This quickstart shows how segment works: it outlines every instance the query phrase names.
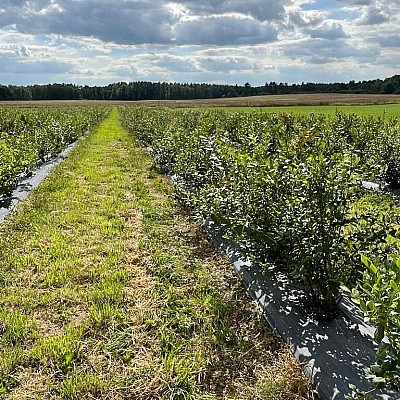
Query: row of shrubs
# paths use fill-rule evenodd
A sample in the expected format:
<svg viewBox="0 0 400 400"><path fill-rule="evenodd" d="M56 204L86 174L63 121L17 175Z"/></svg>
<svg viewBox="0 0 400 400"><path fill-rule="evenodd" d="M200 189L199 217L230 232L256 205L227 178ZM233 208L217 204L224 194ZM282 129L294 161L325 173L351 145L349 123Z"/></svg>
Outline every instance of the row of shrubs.
<svg viewBox="0 0 400 400"><path fill-rule="evenodd" d="M377 341L382 342L381 334L397 339L390 341L391 347L382 344L378 353L379 363L369 372L375 376L374 384L377 388L387 383L396 388L399 381L398 372L400 323L397 314L400 309L381 306L375 292L370 290L389 280L390 284L385 289L399 298L398 282L396 264L387 262L398 250L395 238L397 225L396 216L389 210L384 212L377 206L360 207L360 203L366 192L362 185L363 180L377 179L398 187L400 175L400 123L397 119L387 120L338 114L333 118L312 115L308 117L283 114L253 113L228 113L220 111L188 111L182 112L153 109L121 108L120 112L123 125L144 144L149 147L156 165L176 176L176 195L179 200L203 216L228 227L237 240L241 242L254 257L266 267L284 269L307 291L310 307L322 318L336 315L343 288L347 287L369 317L378 323ZM371 265L386 273L390 278L371 278ZM357 282L364 271L365 283L357 288ZM361 253L368 268L360 260ZM368 259L376 259L373 264Z"/></svg>
<svg viewBox="0 0 400 400"><path fill-rule="evenodd" d="M30 171L37 161L46 161L60 152L102 120L109 111L105 108L72 108L30 109L5 109L0 109L0 195L10 192L21 175Z"/></svg>

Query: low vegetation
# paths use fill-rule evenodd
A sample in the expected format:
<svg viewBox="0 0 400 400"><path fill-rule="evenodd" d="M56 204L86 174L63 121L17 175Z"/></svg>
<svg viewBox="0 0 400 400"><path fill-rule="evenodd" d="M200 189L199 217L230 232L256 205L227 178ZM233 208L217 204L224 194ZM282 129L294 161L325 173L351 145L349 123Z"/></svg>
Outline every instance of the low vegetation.
<svg viewBox="0 0 400 400"><path fill-rule="evenodd" d="M20 176L29 172L38 161L46 161L59 153L69 145L94 127L104 118L108 111L104 108L88 108L82 109L78 108L67 110L59 108L56 109L42 109L30 110L0 109L0 195L10 192Z"/></svg>
<svg viewBox="0 0 400 400"><path fill-rule="evenodd" d="M301 399L315 396L289 352L267 329L261 317L252 306L224 258L213 250L201 230L172 198L171 184L157 170L173 174L176 185L173 196L192 212L225 225L250 254L269 269L282 268L307 291L309 311L319 318L334 318L344 289L356 300L367 318L376 323L377 363L367 368L375 390L388 386L400 389L400 364L398 307L400 278L398 228L399 201L387 195L372 194L362 187L362 181L374 179L386 190L400 188L400 121L383 113L380 117L363 117L336 112L334 116L281 114L260 112L236 113L211 110L177 111L120 107L121 120L131 137L118 125L116 109L97 132L91 135L0 229L0 398L90 398L187 399L248 398ZM109 108L57 109L50 110L0 110L0 195L10 191L21 174L27 173L38 160L46 161L109 114ZM136 139L149 148L152 162L145 151L135 146ZM354 395L364 399L367 395L354 388Z"/></svg>
<svg viewBox="0 0 400 400"><path fill-rule="evenodd" d="M375 175L394 186L398 185L399 169L397 165L398 120L365 119L339 114L333 119L317 116L306 117L260 113L242 114L203 111L180 113L126 109L123 112L126 126L148 145L157 164L178 176L177 196L204 216L229 227L239 240L246 244L250 252L274 264L289 269L293 278L304 283L313 303L318 303L327 308L334 307L339 300L339 284L353 284L360 268L359 252L368 254L379 251L387 235L393 233L391 213L381 214L372 209L360 213L355 205L364 195L360 182Z"/></svg>
<svg viewBox="0 0 400 400"><path fill-rule="evenodd" d="M351 291L347 288L344 288L360 306L366 318L376 324L375 341L379 344L376 354L376 363L366 368L367 375L373 382L375 389L380 389L387 386L396 391L400 391L400 344L399 340L400 336L400 291L399 287L400 283L400 259L384 260L383 262L378 259L374 262L363 255L363 262L366 267L362 281L358 286ZM353 387L355 397L360 399L371 398L368 393L360 391Z"/></svg>
<svg viewBox="0 0 400 400"><path fill-rule="evenodd" d="M277 106L275 105L269 105L257 107L236 106L236 107L229 106L221 107L211 107L211 109L218 110L222 110L226 112L245 112L249 113L258 112L265 112L279 114L285 113L290 114L306 116L315 115L322 115L331 117L335 117L338 112L341 113L351 115L356 115L359 117L372 117L384 119L397 118L400 114L400 104L388 104L366 105L318 105L318 99L313 100L312 96L309 97L305 96L302 102L300 100L301 105L294 106L286 105ZM334 98L330 99L326 99L335 102ZM309 103L307 105L307 98ZM338 104L340 101L338 98Z"/></svg>

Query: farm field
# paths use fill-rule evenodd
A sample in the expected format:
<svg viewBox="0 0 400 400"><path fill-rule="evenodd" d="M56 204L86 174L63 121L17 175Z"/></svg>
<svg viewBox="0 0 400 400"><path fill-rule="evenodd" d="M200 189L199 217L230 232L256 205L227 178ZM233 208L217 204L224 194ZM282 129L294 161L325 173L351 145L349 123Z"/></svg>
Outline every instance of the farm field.
<svg viewBox="0 0 400 400"><path fill-rule="evenodd" d="M152 162L145 150L135 144L135 140L119 126L115 109L109 118L74 149L66 161L54 169L50 176L0 227L1 292L0 297L0 396L11 399L43 398L56 399L148 399L152 398L189 399L239 398L244 399L313 399L315 395L288 350L267 328L262 318L249 300L226 260L212 248L201 229L171 197L172 187L168 179L152 168Z"/></svg>
<svg viewBox="0 0 400 400"><path fill-rule="evenodd" d="M358 205L367 193L364 189L356 187L364 180L376 179L390 187L398 188L400 184L400 160L399 123L397 119L367 118L354 115L338 114L333 118L322 115L307 116L284 114L254 113L232 113L213 110L201 110L176 113L163 110L124 108L121 112L123 122L127 129L149 147L156 164L177 176L177 195L181 201L197 210L204 216L231 227L244 240L259 242L261 253L276 252L281 255L282 246L295 247L295 237L309 229L307 240L311 240L309 256L314 257L315 247L324 239L332 240L336 234L340 244L340 252L347 251L345 242L354 234L353 227L365 217L358 213ZM326 231L325 225L334 226L338 229L335 233ZM311 237L318 234L311 231L320 229L323 237ZM294 222L299 223L298 232L292 231ZM304 218L309 218L312 225L306 228ZM315 283L303 282L313 290ZM320 228L313 224L313 220L319 221ZM303 265L306 260L300 259L299 266ZM324 243L330 248L333 243ZM287 223L287 232L283 226ZM332 276L342 272L336 271Z"/></svg>
<svg viewBox="0 0 400 400"><path fill-rule="evenodd" d="M334 106L375 105L400 104L400 95L346 94L296 94L292 95L279 95L257 96L230 98L186 100L157 100L127 101L97 100L33 101L16 101L8 102L4 101L0 102L0 107L10 107L12 108L21 107L25 108L70 106L91 106L106 105L119 106L123 105L156 107L179 108L227 107L246 107L244 108L277 107L282 110L282 107L305 106L312 106L316 107L333 105Z"/></svg>
<svg viewBox="0 0 400 400"><path fill-rule="evenodd" d="M225 259L215 252L196 223L182 210L188 208L196 216L224 225L252 258L273 274L277 268L286 272L307 293L306 309L314 319L335 319L342 294L346 291L377 326L378 364L370 368L371 386L398 389L400 323L396 306L400 303L399 221L400 201L389 193L400 186L400 131L394 105L374 106L345 106L345 110L366 108L382 115L343 112L307 113L308 106L300 106L294 113L238 112L230 108L181 110L120 106L72 154L0 229L1 282L5 290L0 298L1 362L0 388L13 399L44 395L50 398L106 398L110 392L114 398L228 398L314 398L314 394L288 350L270 333L244 293ZM109 114L111 107L52 107L28 109L0 109L3 134L0 168L18 171L1 190L6 194L20 174L28 172L36 159L50 157L60 147L51 143L68 143L74 132L85 132ZM360 183L374 179L387 193L369 192ZM39 140L31 132L42 132L42 151L31 145ZM160 171L174 174L174 188ZM18 163L15 169L14 148L19 149ZM381 107L393 107L391 116ZM230 376L231 369L245 372ZM72 124L69 115L82 122ZM149 147L152 159L141 146ZM42 123L47 114L51 123ZM93 124L85 117L93 115Z"/></svg>
<svg viewBox="0 0 400 400"><path fill-rule="evenodd" d="M210 107L215 110L221 110L229 112L256 112L281 113L289 113L307 116L311 114L320 114L334 117L337 112L341 112L347 114L354 114L361 116L369 117L370 116L384 118L389 118L400 117L400 104L381 104L379 105L337 105L315 106L309 105L287 106L280 106L278 107L274 106L258 108L256 107L226 107L222 108L216 107Z"/></svg>

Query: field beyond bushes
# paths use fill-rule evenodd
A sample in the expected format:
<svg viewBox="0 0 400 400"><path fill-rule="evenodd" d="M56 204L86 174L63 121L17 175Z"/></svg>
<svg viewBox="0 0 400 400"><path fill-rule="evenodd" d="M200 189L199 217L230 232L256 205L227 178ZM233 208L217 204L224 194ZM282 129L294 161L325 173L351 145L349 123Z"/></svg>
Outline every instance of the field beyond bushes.
<svg viewBox="0 0 400 400"><path fill-rule="evenodd" d="M0 107L48 107L71 106L119 105L159 107L180 108L229 107L248 107L252 108L277 107L281 108L281 111L285 111L285 107L302 106L344 106L349 107L348 112L352 112L351 106L364 105L379 105L400 104L400 95L348 94L305 94L256 96L231 98L205 99L183 100L144 100L140 101L86 100L22 101L0 102Z"/></svg>

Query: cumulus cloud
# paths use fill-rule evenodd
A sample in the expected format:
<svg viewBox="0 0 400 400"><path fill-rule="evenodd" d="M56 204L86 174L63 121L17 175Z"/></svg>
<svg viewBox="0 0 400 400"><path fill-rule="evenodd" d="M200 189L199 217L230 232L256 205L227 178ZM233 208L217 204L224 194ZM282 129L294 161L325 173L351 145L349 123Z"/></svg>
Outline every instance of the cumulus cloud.
<svg viewBox="0 0 400 400"><path fill-rule="evenodd" d="M310 28L304 29L304 32L308 34L313 38L318 38L330 40L343 39L349 36L344 32L342 25L336 22L326 21L320 25L314 28Z"/></svg>
<svg viewBox="0 0 400 400"><path fill-rule="evenodd" d="M373 5L375 6L365 7L364 6L364 10L359 20L358 19L358 24L363 25L373 25L380 24L386 22L390 20L390 15L387 11L383 6L379 6Z"/></svg>
<svg viewBox="0 0 400 400"><path fill-rule="evenodd" d="M180 3L188 12L182 14L193 17L180 20L182 16L174 12L173 3L167 1L151 2L145 0L118 2L107 0L42 0L33 0L28 3L24 1L13 2L7 1L4 8L4 12L0 14L0 28L13 24L19 32L30 34L56 34L87 37L96 37L104 41L122 44L173 44L173 42L181 44L210 44L223 45L228 43L237 44L251 44L270 41L276 39L276 31L263 21L283 18L285 0L270 0L267 8L264 0L251 0L246 3L237 0L227 1L185 1Z"/></svg>
<svg viewBox="0 0 400 400"><path fill-rule="evenodd" d="M361 62L365 62L374 59L379 56L380 52L377 48L357 47L350 45L343 40L332 41L319 39L317 40L308 39L299 43L287 45L284 50L285 55L292 58L298 58L304 62L312 64L323 64L342 61L350 58L357 59Z"/></svg>
<svg viewBox="0 0 400 400"><path fill-rule="evenodd" d="M194 0L179 0L176 2L182 4L193 14L209 15L213 14L241 13L252 17L260 21L273 20L280 20L284 18L285 10L285 5L291 4L292 0L249 0L245 1L239 0L208 0L204 1Z"/></svg>
<svg viewBox="0 0 400 400"><path fill-rule="evenodd" d="M383 78L398 71L400 55L400 39L398 28L400 21L400 0L338 0L329 2L314 0L146 0L0 0L0 71L2 82L7 83L7 76L16 83L28 76L59 77L58 82L70 78L73 82L97 84L125 80L146 80L227 82L236 83L249 81L253 84L282 79L312 81L313 77L321 76L331 80L341 80L344 70L360 73L351 78L357 80L369 73Z"/></svg>
<svg viewBox="0 0 400 400"><path fill-rule="evenodd" d="M267 43L277 39L277 31L269 25L250 18L241 18L224 16L203 17L182 21L175 27L176 35L176 42L179 44L189 44L202 45L206 44L213 45L237 45L250 44Z"/></svg>
<svg viewBox="0 0 400 400"><path fill-rule="evenodd" d="M24 45L19 45L15 46L15 54L22 57L28 57L28 59L31 55L31 53L28 48Z"/></svg>
<svg viewBox="0 0 400 400"><path fill-rule="evenodd" d="M314 27L324 22L325 17L324 17L323 13L316 11L302 11L297 9L289 11L288 16L290 23L295 26L300 28L305 27Z"/></svg>
<svg viewBox="0 0 400 400"><path fill-rule="evenodd" d="M392 35L394 34L390 35L378 37L378 41L381 46L385 48L389 48L391 47L395 48L396 47L400 48L400 35Z"/></svg>
<svg viewBox="0 0 400 400"><path fill-rule="evenodd" d="M164 7L144 1L126 2L117 4L113 1L107 0L100 1L94 0L77 1L71 0L61 0L57 3L51 3L54 7L48 7L49 3L36 0L19 8L12 6L6 8L4 13L0 14L0 26L4 27L14 23L19 32L33 34L56 34L78 36L93 36L105 41L130 44L147 43L169 43L172 36L171 27L176 20L176 18L171 11ZM32 9L31 4L36 5Z"/></svg>
<svg viewBox="0 0 400 400"><path fill-rule="evenodd" d="M337 0L340 2L344 4L345 5L355 6L359 6L370 5L375 3L375 0Z"/></svg>
<svg viewBox="0 0 400 400"><path fill-rule="evenodd" d="M224 71L222 72L243 71L254 71L258 69L258 66L249 57L235 56L227 57L222 56L218 57L213 57L199 58L197 61L199 66L205 71L217 72Z"/></svg>
<svg viewBox="0 0 400 400"><path fill-rule="evenodd" d="M162 69L168 71L173 71L181 73L182 72L187 73L196 72L200 71L196 65L195 60L191 57L176 56L165 54L161 55L155 55L150 58L149 63L153 64Z"/></svg>
<svg viewBox="0 0 400 400"><path fill-rule="evenodd" d="M29 6L31 9L35 10L39 10L51 4L51 0L36 0L32 1L24 0L2 0L1 4L3 8L10 8L8 7L14 8L25 7Z"/></svg>

